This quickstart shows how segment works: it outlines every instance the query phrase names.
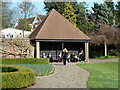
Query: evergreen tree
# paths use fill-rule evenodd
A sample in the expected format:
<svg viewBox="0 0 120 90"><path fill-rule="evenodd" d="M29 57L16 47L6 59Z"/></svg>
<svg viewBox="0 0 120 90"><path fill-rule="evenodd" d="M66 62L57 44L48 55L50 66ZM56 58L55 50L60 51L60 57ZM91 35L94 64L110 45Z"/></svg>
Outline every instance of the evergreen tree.
<svg viewBox="0 0 120 90"><path fill-rule="evenodd" d="M113 13L114 15L114 9L115 11L114 7L114 3L113 0L110 0L109 2L106 0L104 1L108 8L110 8L110 9Z"/></svg>
<svg viewBox="0 0 120 90"><path fill-rule="evenodd" d="M119 1L116 6L115 17L115 22L117 27L120 28L120 1Z"/></svg>
<svg viewBox="0 0 120 90"><path fill-rule="evenodd" d="M69 1L69 3L65 3L65 6L64 11L62 15L74 25L76 26L76 15L74 13L72 5L70 3Z"/></svg>
<svg viewBox="0 0 120 90"><path fill-rule="evenodd" d="M48 12L52 9L54 8L56 10L61 14L63 13L65 5L65 2L44 2L45 5L44 9ZM76 4L77 6L77 2L71 2L71 4L74 9L74 13L75 13L77 9Z"/></svg>
<svg viewBox="0 0 120 90"><path fill-rule="evenodd" d="M77 4L77 11L76 12L77 16L76 19L77 17L77 22L76 23L78 28L85 33L87 32L88 28L88 22L86 14L87 14L86 11L85 3L86 5L85 1L84 3L81 3Z"/></svg>
<svg viewBox="0 0 120 90"><path fill-rule="evenodd" d="M85 8L86 3L85 2L81 3L77 3L77 1L78 0L75 0L76 2L70 2L70 4L71 4L73 8L74 14L76 14L76 25L79 29L85 33L87 32L87 30L91 28L90 25L92 24L88 23L90 24L86 23L89 21L87 21L86 12L86 6ZM44 2L45 6L44 8L48 13L52 8L56 9L61 15L63 13L65 5L65 2Z"/></svg>
<svg viewBox="0 0 120 90"><path fill-rule="evenodd" d="M63 13L64 7L64 2L44 2L45 6L44 9L48 12L54 8L56 10L61 14Z"/></svg>
<svg viewBox="0 0 120 90"><path fill-rule="evenodd" d="M112 10L109 8L108 8L106 3L102 4L94 3L94 7L92 7L92 11L93 9L94 13L92 13L93 18L92 16L94 22L96 23L95 29L98 29L100 27L101 23L103 23L113 26L115 26L115 16L113 14Z"/></svg>

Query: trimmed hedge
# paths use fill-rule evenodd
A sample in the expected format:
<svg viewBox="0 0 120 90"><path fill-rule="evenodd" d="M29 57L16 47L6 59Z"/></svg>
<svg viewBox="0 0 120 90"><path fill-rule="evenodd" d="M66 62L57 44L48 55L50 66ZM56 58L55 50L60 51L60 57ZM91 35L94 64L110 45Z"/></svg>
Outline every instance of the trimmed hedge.
<svg viewBox="0 0 120 90"><path fill-rule="evenodd" d="M2 59L2 64L49 64L49 58L16 58L14 59Z"/></svg>
<svg viewBox="0 0 120 90"><path fill-rule="evenodd" d="M2 67L2 73L5 72L14 72L19 70L13 67Z"/></svg>
<svg viewBox="0 0 120 90"><path fill-rule="evenodd" d="M36 76L34 71L31 69L25 67L12 65L2 65L2 69L3 67L7 68L11 67L16 69L19 71L12 72L8 72L0 73L1 76L2 74L2 87L3 89L8 88L22 88L27 87L33 84L35 84L36 80Z"/></svg>

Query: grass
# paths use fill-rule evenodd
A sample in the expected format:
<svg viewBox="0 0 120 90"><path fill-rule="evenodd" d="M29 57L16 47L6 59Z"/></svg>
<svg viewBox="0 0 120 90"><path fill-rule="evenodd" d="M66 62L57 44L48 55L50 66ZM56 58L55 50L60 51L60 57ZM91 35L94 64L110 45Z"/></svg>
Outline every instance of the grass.
<svg viewBox="0 0 120 90"><path fill-rule="evenodd" d="M103 59L101 60L106 59L110 59L119 58L116 56L100 56L98 57L94 57L97 59Z"/></svg>
<svg viewBox="0 0 120 90"><path fill-rule="evenodd" d="M52 65L48 64L15 64L13 65L18 65L22 66L27 67L34 70L37 76L41 76L50 74L54 72L54 67Z"/></svg>
<svg viewBox="0 0 120 90"><path fill-rule="evenodd" d="M83 64L79 64L77 65L85 69L90 72L90 75L88 80L87 83L88 88L118 88L118 63L120 62L104 62L100 63L93 63Z"/></svg>

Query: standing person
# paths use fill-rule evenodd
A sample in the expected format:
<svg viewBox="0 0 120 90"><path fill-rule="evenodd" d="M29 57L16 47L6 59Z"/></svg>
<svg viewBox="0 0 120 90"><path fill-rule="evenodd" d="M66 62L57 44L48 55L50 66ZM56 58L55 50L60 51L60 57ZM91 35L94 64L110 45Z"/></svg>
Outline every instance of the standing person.
<svg viewBox="0 0 120 90"><path fill-rule="evenodd" d="M47 56L50 60L50 62L53 62L53 59L51 53L48 53L48 56Z"/></svg>
<svg viewBox="0 0 120 90"><path fill-rule="evenodd" d="M84 56L83 50L84 49L80 48L79 58L82 60L79 60L84 62L85 61Z"/></svg>
<svg viewBox="0 0 120 90"><path fill-rule="evenodd" d="M68 52L66 48L65 49L64 47L62 56L63 60L63 64L66 65L66 61L68 53L66 52Z"/></svg>
<svg viewBox="0 0 120 90"><path fill-rule="evenodd" d="M58 61L61 62L62 62L62 53L60 52L58 56Z"/></svg>

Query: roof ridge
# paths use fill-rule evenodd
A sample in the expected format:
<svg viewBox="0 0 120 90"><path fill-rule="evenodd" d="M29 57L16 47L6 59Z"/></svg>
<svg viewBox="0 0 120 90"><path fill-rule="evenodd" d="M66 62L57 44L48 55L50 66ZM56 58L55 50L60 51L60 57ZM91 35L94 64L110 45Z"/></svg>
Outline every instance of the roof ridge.
<svg viewBox="0 0 120 90"><path fill-rule="evenodd" d="M77 28L78 31L82 33L89 38L87 35L86 35L75 26L68 20L61 14L54 9L60 16L64 17L67 22L71 24L76 28Z"/></svg>
<svg viewBox="0 0 120 90"><path fill-rule="evenodd" d="M46 16L46 15L37 14L37 15Z"/></svg>
<svg viewBox="0 0 120 90"><path fill-rule="evenodd" d="M45 18L46 18L46 19L42 26L40 31L37 33L36 37L37 39L37 37L42 30L50 16L53 10L54 9L52 9ZM42 22L43 22L43 21L42 20Z"/></svg>

